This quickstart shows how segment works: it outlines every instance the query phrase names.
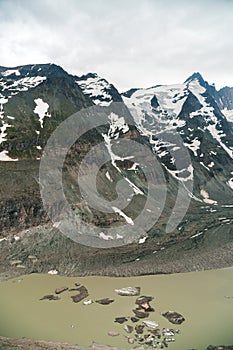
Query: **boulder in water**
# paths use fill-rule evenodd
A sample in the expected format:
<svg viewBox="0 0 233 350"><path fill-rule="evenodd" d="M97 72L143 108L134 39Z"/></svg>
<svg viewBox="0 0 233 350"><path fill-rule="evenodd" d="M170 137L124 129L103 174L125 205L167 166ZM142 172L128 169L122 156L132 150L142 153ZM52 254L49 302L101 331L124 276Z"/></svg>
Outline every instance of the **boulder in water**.
<svg viewBox="0 0 233 350"><path fill-rule="evenodd" d="M114 302L114 299L107 298L103 298L105 299L96 300L96 303L98 303L102 305L108 305L113 302Z"/></svg>
<svg viewBox="0 0 233 350"><path fill-rule="evenodd" d="M46 295L41 298L40 300L59 300L60 298L59 297L52 294L48 295Z"/></svg>
<svg viewBox="0 0 233 350"><path fill-rule="evenodd" d="M68 287L60 287L62 288L58 288L55 290L55 294L59 294L63 293L63 292L68 290Z"/></svg>
<svg viewBox="0 0 233 350"><path fill-rule="evenodd" d="M134 328L130 325L124 325L123 328L127 333L132 333L133 329Z"/></svg>
<svg viewBox="0 0 233 350"><path fill-rule="evenodd" d="M127 321L128 321L128 318L124 317L116 317L114 321L115 322L121 324L122 324Z"/></svg>
<svg viewBox="0 0 233 350"><path fill-rule="evenodd" d="M162 316L163 316L168 319L168 321L174 324L180 324L184 322L185 320L185 319L180 313L173 311L168 311L163 313L162 312Z"/></svg>
<svg viewBox="0 0 233 350"><path fill-rule="evenodd" d="M79 294L72 296L71 297L74 303L75 301L75 303L79 302L85 298L88 297L89 293L88 295L88 291L86 287L84 286L82 286L76 289L79 291Z"/></svg>
<svg viewBox="0 0 233 350"><path fill-rule="evenodd" d="M144 311L151 312L155 310L150 306L149 302L150 303L153 299L153 297L147 296L141 296L137 298L135 303L139 306L139 308L146 310Z"/></svg>
<svg viewBox="0 0 233 350"><path fill-rule="evenodd" d="M141 311L137 309L134 309L133 311L135 314L137 318L145 318L149 316L149 312Z"/></svg>

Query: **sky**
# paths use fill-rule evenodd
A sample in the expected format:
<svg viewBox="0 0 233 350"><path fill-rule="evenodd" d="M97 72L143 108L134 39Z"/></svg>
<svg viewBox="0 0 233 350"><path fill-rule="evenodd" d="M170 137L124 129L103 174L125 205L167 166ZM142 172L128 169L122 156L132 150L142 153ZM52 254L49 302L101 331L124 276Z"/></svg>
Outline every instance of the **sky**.
<svg viewBox="0 0 233 350"><path fill-rule="evenodd" d="M43 63L56 63L72 74L81 75L90 72L95 72L112 83L121 91L134 87L147 87L159 84L181 83L194 72L200 72L210 84L215 83L217 88L225 86L233 86L233 0L78 0L0 0L0 65L9 67L26 64Z"/></svg>

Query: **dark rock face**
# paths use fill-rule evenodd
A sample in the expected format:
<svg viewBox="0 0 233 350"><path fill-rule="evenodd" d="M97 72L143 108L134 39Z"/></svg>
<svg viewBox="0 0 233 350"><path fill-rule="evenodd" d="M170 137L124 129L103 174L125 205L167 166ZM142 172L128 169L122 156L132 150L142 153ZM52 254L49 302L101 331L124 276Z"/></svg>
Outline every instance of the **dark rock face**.
<svg viewBox="0 0 233 350"><path fill-rule="evenodd" d="M220 89L218 93L219 93L220 97L218 102L219 102L220 107L225 108L229 109L227 110L232 110L233 108L233 88L231 87L225 87L221 89Z"/></svg>
<svg viewBox="0 0 233 350"><path fill-rule="evenodd" d="M185 318L180 314L174 311L169 311L162 313L162 317L163 316L168 319L168 321L174 324L182 324L185 320Z"/></svg>
<svg viewBox="0 0 233 350"><path fill-rule="evenodd" d="M93 105L92 101L86 96L85 96L73 77L66 72L59 66L49 65L31 65L19 67L20 76L1 76L1 83L6 85L0 85L0 93L9 100L4 107L4 114L3 121L7 120L6 116L10 116L14 118L11 122L11 126L7 133L7 140L0 144L0 151L7 150L11 156L21 159L34 159L41 155L41 151L35 147L39 146L43 148L49 136L58 125L69 116L83 108ZM38 116L35 111L36 102L39 98L43 103L47 103L48 107L47 118L45 115L42 126L39 121ZM25 79L31 81L30 87L22 85ZM5 86L2 91L1 86Z"/></svg>
<svg viewBox="0 0 233 350"><path fill-rule="evenodd" d="M159 107L159 104L157 99L155 95L154 96L151 100L151 105L154 109L155 108Z"/></svg>

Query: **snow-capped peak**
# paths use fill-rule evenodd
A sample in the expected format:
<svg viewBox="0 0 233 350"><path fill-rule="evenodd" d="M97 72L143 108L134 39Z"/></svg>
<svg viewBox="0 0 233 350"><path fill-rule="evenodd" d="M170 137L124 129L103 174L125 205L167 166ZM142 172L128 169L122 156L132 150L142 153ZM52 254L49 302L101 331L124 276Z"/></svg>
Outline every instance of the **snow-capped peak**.
<svg viewBox="0 0 233 350"><path fill-rule="evenodd" d="M197 80L200 84L201 86L206 87L206 83L202 76L199 72L196 72L194 73L189 77L185 80L185 83L189 83L195 80Z"/></svg>
<svg viewBox="0 0 233 350"><path fill-rule="evenodd" d="M102 78L95 73L89 73L80 77L75 77L76 81L76 82L82 90L84 94L88 95L96 105L107 106L111 104L111 102L118 102L122 101L122 99L120 95L113 85L109 83L106 79Z"/></svg>

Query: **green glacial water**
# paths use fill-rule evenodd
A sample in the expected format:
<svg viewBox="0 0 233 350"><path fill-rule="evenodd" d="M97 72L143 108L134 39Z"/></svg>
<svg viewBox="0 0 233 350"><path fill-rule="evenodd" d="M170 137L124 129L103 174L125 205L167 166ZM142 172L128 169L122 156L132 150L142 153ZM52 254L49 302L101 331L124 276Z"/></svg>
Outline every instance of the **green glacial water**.
<svg viewBox="0 0 233 350"><path fill-rule="evenodd" d="M123 330L123 326L114 322L115 317L122 316L133 316L132 310L135 306L135 297L123 297L116 294L113 289L130 286L141 286L141 295L155 296L151 305L155 310L148 319L158 322L160 328L165 327L180 329L180 334L176 336L176 341L169 344L169 349L176 350L184 350L193 349L202 350L211 344L233 344L233 297L233 274L233 268L226 269L198 272L179 274L123 278L101 277L65 277L41 274L33 274L17 278L0 282L0 335L11 337L22 337L72 343L84 346L90 345L93 341L98 343L129 348L135 346L127 343L127 339L123 336L128 334ZM99 299L107 297L115 299L114 303L105 306L96 303L84 306L82 302L74 304L70 297L78 292L65 292L60 295L61 299L57 301L39 300L42 296L53 293L56 288L64 286L72 288L75 282L86 286L92 299ZM160 313L168 310L173 310L183 314L186 320L183 324L176 326L168 322ZM121 334L117 337L110 337L107 331L115 331Z"/></svg>

